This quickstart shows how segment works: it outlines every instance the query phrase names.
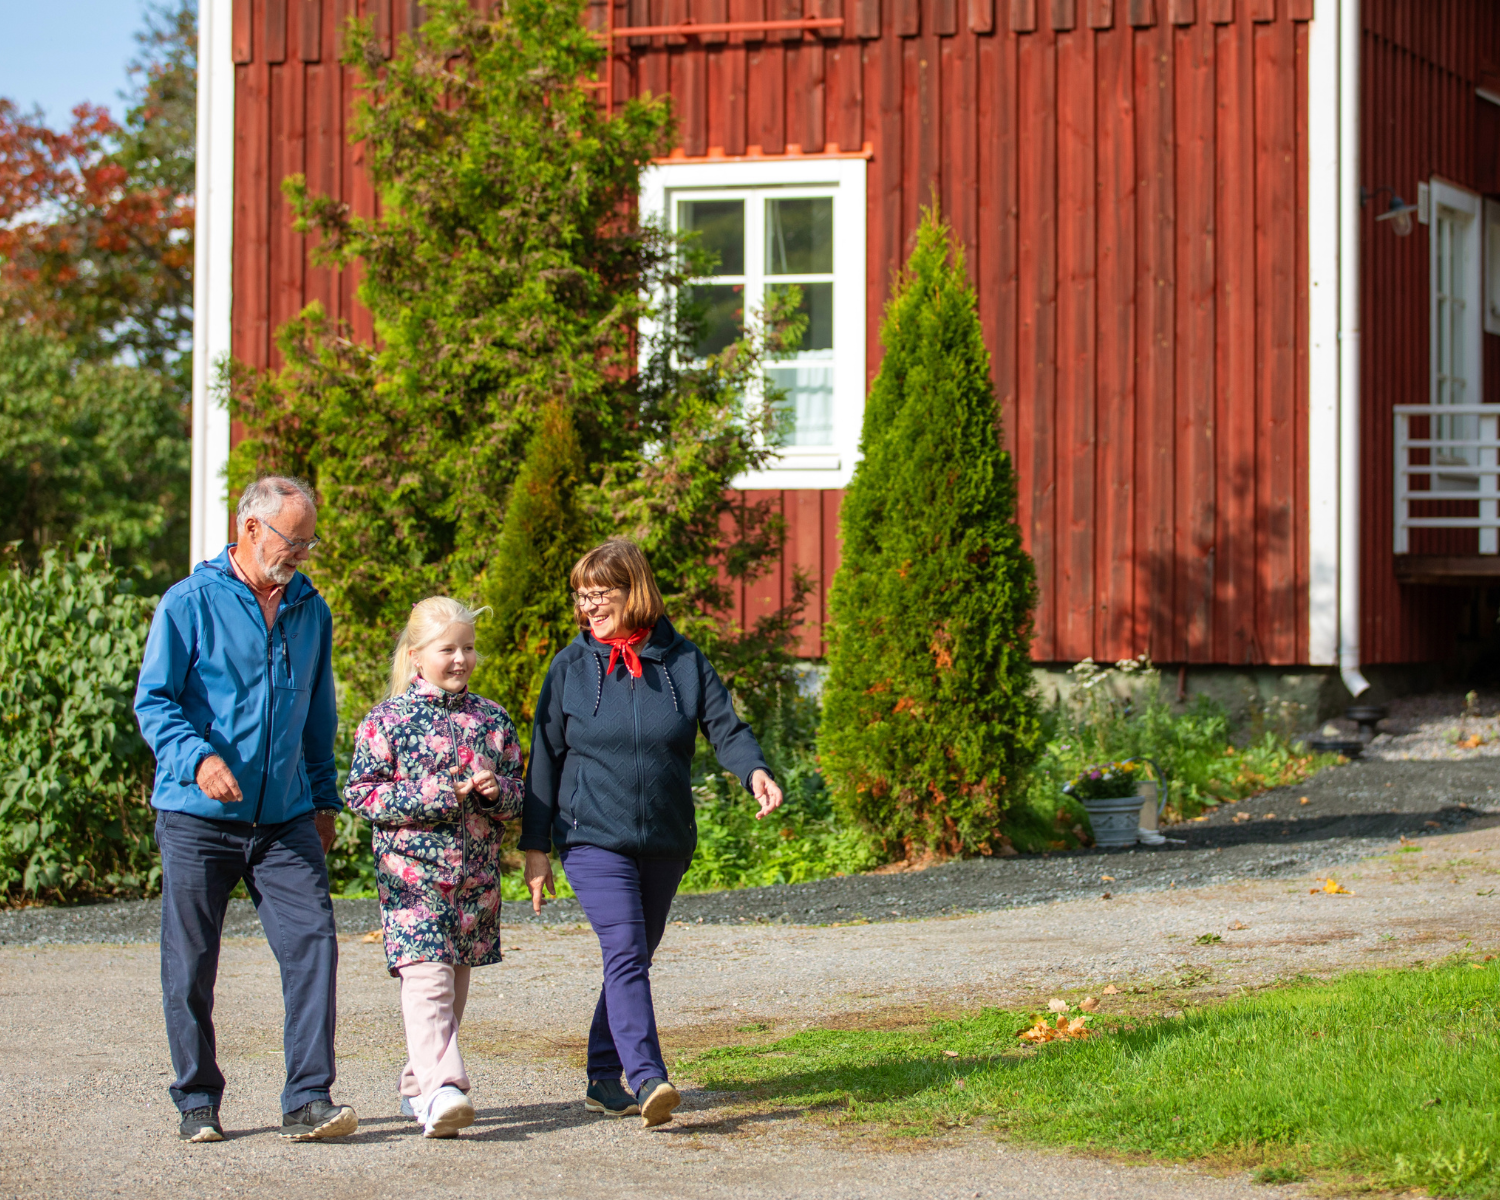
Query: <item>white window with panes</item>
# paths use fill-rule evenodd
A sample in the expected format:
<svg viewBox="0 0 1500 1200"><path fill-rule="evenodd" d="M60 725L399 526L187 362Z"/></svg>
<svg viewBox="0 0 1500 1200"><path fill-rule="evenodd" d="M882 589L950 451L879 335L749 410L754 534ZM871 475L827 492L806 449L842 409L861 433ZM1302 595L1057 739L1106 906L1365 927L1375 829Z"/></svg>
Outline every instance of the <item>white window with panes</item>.
<svg viewBox="0 0 1500 1200"><path fill-rule="evenodd" d="M1430 194L1430 403L1437 406L1475 405L1482 402L1481 213L1480 196L1434 179ZM1474 446L1461 444L1476 440L1479 418L1468 414L1435 418L1434 437L1459 444L1434 449L1434 462L1443 467L1474 466L1479 462ZM1473 474L1438 472L1433 481L1437 491L1477 491L1479 479Z"/></svg>
<svg viewBox="0 0 1500 1200"><path fill-rule="evenodd" d="M752 320L776 292L797 286L807 325L796 354L767 364L767 376L784 398L784 440L771 466L735 482L745 488L836 488L846 485L856 457L863 406L865 362L865 161L861 158L812 158L801 160L660 164L643 181L642 207L675 231L697 233L699 246L714 258L713 273L694 281L688 298L703 316L703 333L696 350L705 355L722 349L740 336L748 315Z"/></svg>

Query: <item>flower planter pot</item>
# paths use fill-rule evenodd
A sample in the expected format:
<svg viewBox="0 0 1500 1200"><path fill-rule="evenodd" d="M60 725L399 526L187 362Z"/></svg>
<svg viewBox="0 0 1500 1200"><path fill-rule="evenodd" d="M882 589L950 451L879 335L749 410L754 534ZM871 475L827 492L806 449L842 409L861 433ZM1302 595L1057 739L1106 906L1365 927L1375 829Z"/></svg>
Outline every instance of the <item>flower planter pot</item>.
<svg viewBox="0 0 1500 1200"><path fill-rule="evenodd" d="M1095 844L1104 848L1132 846L1141 838L1143 828L1154 832L1157 809L1157 786L1155 780L1138 783L1135 795L1105 799L1089 799L1079 801L1089 815ZM1150 808L1150 826L1146 825L1146 809Z"/></svg>

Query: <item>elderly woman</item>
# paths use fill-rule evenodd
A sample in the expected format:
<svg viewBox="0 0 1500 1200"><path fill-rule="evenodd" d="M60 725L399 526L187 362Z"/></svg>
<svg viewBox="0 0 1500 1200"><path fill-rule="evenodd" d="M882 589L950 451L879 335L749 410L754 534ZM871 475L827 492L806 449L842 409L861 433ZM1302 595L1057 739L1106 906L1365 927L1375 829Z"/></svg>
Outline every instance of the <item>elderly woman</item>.
<svg viewBox="0 0 1500 1200"><path fill-rule="evenodd" d="M650 567L640 549L630 541L615 538L586 553L573 568L570 577L581 633L553 659L539 696L525 791L520 848L526 853L525 876L536 912L543 905L543 888L556 896L548 852L556 846L568 879L601 944L604 981L590 1027L585 1108L617 1117L639 1113L646 1127L669 1121L681 1098L667 1079L654 1016L649 971L675 892L697 846L689 767L700 728L721 762L754 794L762 818L782 803L782 795L749 728L735 713L728 691L703 653L669 623Z"/></svg>

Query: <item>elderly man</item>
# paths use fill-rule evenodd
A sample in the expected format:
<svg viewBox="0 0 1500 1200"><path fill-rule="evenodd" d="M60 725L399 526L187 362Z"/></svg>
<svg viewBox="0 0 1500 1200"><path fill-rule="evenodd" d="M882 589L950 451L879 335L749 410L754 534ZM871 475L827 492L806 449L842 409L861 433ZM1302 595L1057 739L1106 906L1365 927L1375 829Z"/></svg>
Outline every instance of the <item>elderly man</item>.
<svg viewBox="0 0 1500 1200"><path fill-rule="evenodd" d="M238 506L239 541L166 592L154 616L134 703L140 727L158 762L153 797L163 873L161 956L164 1009L176 1080L169 1091L181 1114L180 1135L193 1143L222 1140L219 1111L225 1080L216 1062L212 1010L223 919L233 887L244 881L280 967L285 1013L281 1135L298 1141L350 1135L359 1125L354 1109L332 1103L337 942L324 855L332 842L339 800L333 748L337 722L331 659L331 613L311 583L297 570L317 543L315 502L308 487L296 479L268 476L246 487Z"/></svg>

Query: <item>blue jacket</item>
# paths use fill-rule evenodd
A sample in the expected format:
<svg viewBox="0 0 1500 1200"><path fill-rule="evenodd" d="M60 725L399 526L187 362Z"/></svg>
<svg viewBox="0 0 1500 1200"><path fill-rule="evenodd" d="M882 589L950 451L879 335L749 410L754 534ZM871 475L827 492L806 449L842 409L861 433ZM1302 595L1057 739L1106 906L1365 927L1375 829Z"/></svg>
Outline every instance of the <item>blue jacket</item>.
<svg viewBox="0 0 1500 1200"><path fill-rule="evenodd" d="M134 698L141 733L158 762L152 801L154 808L253 824L276 824L320 808L339 808L334 750L337 716L331 660L331 612L307 578L298 572L285 590L276 620L268 631L254 593L231 571L228 548L215 559L198 564L191 576L172 587L157 605ZM233 773L245 798L227 806L206 796L194 781L201 761L217 753Z"/></svg>
<svg viewBox="0 0 1500 1200"><path fill-rule="evenodd" d="M690 763L701 727L723 767L748 787L755 770L769 770L753 732L735 713L728 691L703 653L662 618L639 651L644 675L634 680L621 660L606 678L610 649L584 631L552 660L539 697L527 774L520 850L591 845L640 858L689 860L697 846Z"/></svg>

